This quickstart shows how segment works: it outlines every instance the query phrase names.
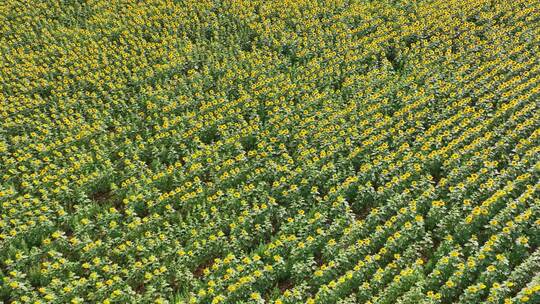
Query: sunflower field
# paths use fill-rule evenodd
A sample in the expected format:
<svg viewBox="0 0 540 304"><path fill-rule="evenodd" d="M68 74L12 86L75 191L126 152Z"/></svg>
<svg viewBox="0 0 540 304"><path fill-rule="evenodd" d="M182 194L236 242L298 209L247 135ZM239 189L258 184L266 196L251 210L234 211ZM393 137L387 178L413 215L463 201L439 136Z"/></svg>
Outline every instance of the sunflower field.
<svg viewBox="0 0 540 304"><path fill-rule="evenodd" d="M540 303L540 0L21 0L1 0L0 9L0 303L262 303L477 304Z"/></svg>

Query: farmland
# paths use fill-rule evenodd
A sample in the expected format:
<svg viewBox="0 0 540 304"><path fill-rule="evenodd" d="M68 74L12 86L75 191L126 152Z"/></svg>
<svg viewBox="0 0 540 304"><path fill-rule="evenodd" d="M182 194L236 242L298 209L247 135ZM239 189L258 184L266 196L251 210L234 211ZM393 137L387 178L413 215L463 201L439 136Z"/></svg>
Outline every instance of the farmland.
<svg viewBox="0 0 540 304"><path fill-rule="evenodd" d="M231 0L57 0L0 0L0 295L0 303L262 303L476 304L540 303L540 2L536 0L379 0Z"/></svg>

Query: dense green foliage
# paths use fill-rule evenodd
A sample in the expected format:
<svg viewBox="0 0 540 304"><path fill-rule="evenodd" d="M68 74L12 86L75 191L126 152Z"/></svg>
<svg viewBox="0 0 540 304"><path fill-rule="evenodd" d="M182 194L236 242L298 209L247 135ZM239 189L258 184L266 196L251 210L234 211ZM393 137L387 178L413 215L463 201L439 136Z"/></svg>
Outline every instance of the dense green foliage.
<svg viewBox="0 0 540 304"><path fill-rule="evenodd" d="M5 0L0 2L0 261L0 302L13 303L393 303L405 304L454 303L540 303L540 63L540 2L536 0L385 0L235 1L203 0Z"/></svg>

